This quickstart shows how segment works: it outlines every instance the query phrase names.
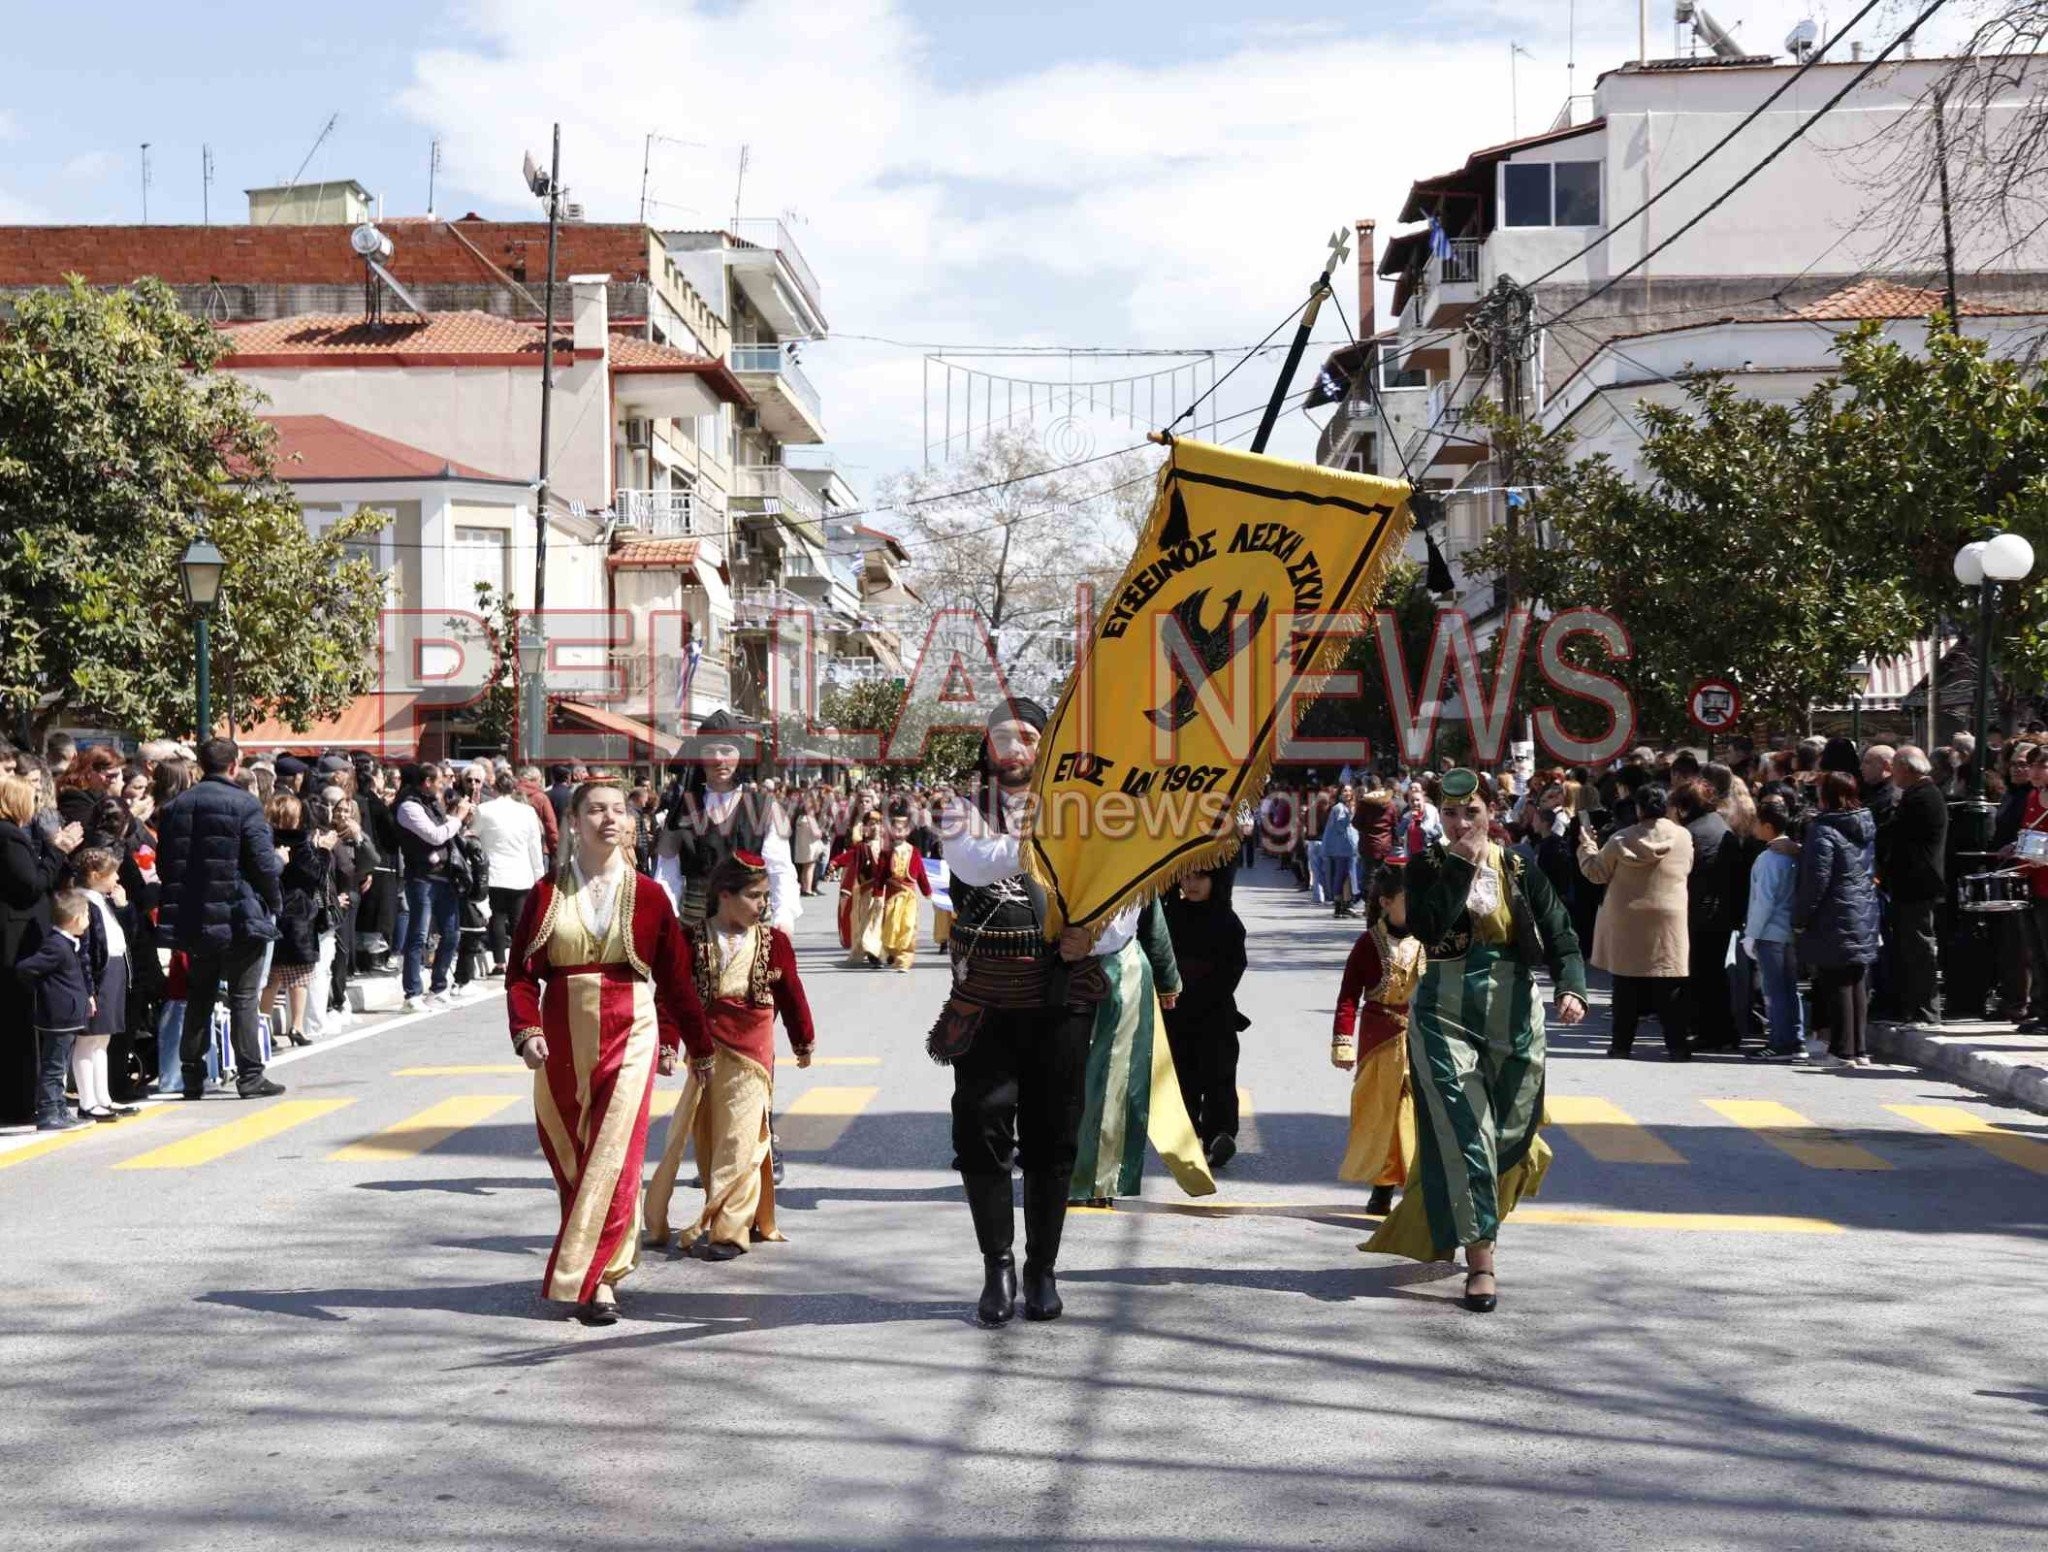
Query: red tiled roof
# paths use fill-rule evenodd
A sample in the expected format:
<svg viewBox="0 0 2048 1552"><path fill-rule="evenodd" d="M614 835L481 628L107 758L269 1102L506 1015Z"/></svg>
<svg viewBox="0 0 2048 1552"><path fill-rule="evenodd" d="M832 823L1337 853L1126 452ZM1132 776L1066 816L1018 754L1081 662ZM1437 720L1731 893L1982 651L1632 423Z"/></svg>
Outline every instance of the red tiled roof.
<svg viewBox="0 0 2048 1552"><path fill-rule="evenodd" d="M753 404L752 397L723 361L712 357L700 357L672 346L635 335L614 333L610 338L609 353L613 373L687 372L706 378L721 399L745 408Z"/></svg>
<svg viewBox="0 0 2048 1552"><path fill-rule="evenodd" d="M262 416L277 432L275 455L277 476L289 482L463 479L522 485L526 482L492 474L324 415Z"/></svg>
<svg viewBox="0 0 2048 1552"><path fill-rule="evenodd" d="M292 750L310 752L334 749L368 750L390 758L411 758L417 746L419 726L412 710L420 692L374 690L357 697L334 717L314 722L301 732L273 718L236 732L236 740L243 749Z"/></svg>
<svg viewBox="0 0 2048 1552"><path fill-rule="evenodd" d="M1873 278L1855 282L1795 311L1795 316L1808 321L1925 318L1946 308L1945 295L1939 290L1910 286L1889 280ZM1958 300L1958 312L1964 316L2017 316L2016 310L1973 302L1966 298Z"/></svg>
<svg viewBox="0 0 2048 1552"><path fill-rule="evenodd" d="M692 568L698 559L701 543L700 539L667 537L625 540L607 558L612 569L664 569L687 570Z"/></svg>
<svg viewBox="0 0 2048 1552"><path fill-rule="evenodd" d="M433 364L436 358L525 357L539 365L541 329L535 325L474 310L431 314L389 316L375 323L360 316L311 314L223 326L221 331L233 343L233 358L299 357L342 361L352 357L407 358L399 364ZM571 350L570 338L557 332L557 356Z"/></svg>

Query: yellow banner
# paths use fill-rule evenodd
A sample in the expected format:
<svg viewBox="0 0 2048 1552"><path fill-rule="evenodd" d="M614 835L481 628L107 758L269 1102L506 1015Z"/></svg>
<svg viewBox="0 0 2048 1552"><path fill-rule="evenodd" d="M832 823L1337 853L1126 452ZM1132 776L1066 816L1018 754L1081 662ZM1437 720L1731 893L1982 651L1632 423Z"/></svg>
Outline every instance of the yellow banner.
<svg viewBox="0 0 2048 1552"><path fill-rule="evenodd" d="M1282 729L1287 733L1369 608L1410 529L1407 484L1185 441L1174 443L1134 557L1114 590L1099 599L1091 644L1043 733L1036 772L1029 866L1047 889L1049 926L1099 927L1127 903L1154 894L1185 872L1225 859L1237 849L1236 813L1240 802L1257 802Z"/></svg>

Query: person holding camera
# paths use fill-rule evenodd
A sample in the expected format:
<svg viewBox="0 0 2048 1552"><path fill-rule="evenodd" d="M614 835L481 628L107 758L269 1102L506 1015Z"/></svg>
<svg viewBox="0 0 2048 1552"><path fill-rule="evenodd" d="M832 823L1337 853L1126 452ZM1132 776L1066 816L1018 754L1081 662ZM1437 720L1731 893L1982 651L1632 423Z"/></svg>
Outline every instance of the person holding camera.
<svg viewBox="0 0 2048 1552"><path fill-rule="evenodd" d="M460 907L449 851L473 809L467 797L459 795L445 808L441 799L442 773L433 765L409 762L401 768L399 790L393 807L399 833L407 917L402 977L405 1012L448 1006L450 979L461 944ZM425 958L430 938L435 942L430 984L426 978Z"/></svg>

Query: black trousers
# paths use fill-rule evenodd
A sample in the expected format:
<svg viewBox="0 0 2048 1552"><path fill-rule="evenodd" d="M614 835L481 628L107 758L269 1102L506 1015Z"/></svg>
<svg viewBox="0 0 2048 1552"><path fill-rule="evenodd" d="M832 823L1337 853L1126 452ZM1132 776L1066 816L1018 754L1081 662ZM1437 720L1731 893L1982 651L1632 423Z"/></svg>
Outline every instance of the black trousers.
<svg viewBox="0 0 2048 1552"><path fill-rule="evenodd" d="M1658 1017L1667 1051L1675 1055L1688 1051L1686 979L1675 977L1636 977L1615 975L1612 982L1611 1047L1625 1054L1631 1049L1641 1017L1649 1013Z"/></svg>
<svg viewBox="0 0 2048 1552"><path fill-rule="evenodd" d="M1937 901L1902 901L1895 899L1891 903L1892 922L1891 945L1891 986L1901 1018L1914 1023L1939 1023Z"/></svg>
<svg viewBox="0 0 2048 1552"><path fill-rule="evenodd" d="M329 1010L339 1012L348 1009L347 986L355 967L355 939L360 897L352 893L334 914L334 950L331 961L330 982L327 992Z"/></svg>
<svg viewBox="0 0 2048 1552"><path fill-rule="evenodd" d="M2032 899L2025 913L2016 913L2024 939L2030 975L2029 1015L2036 1019L2048 1019L2048 900Z"/></svg>
<svg viewBox="0 0 2048 1552"><path fill-rule="evenodd" d="M507 961L512 933L525 904L529 891L524 889L502 889L494 886L489 888L489 908L488 945L492 964L501 970Z"/></svg>
<svg viewBox="0 0 2048 1552"><path fill-rule="evenodd" d="M1687 1002L1682 1015L1689 1041L1695 1049L1728 1049L1738 1044L1726 963L1730 932L1723 928L1694 926L1689 933L1689 972L1682 994Z"/></svg>
<svg viewBox="0 0 2048 1552"><path fill-rule="evenodd" d="M1813 973L1813 987L1816 1011L1828 1028L1829 1048L1833 1055L1847 1060L1865 1055L1868 1014L1869 984L1866 965L1857 964L1837 967L1816 967Z"/></svg>
<svg viewBox="0 0 2048 1552"><path fill-rule="evenodd" d="M990 1010L985 1014L967 1050L953 1064L952 1133L955 1169L963 1175L1008 1175L1013 1163L1026 1174L1046 1173L1070 1181L1076 1163L1079 1130L1085 1105L1085 1074L1093 1022L1093 1009Z"/></svg>
<svg viewBox="0 0 2048 1552"><path fill-rule="evenodd" d="M258 999L266 944L259 940L239 939L221 953L190 956L180 1056L187 1089L203 1088L212 1012L224 985L228 1003L238 1088L247 1093L261 1081L264 1067L258 1030Z"/></svg>
<svg viewBox="0 0 2048 1552"><path fill-rule="evenodd" d="M1196 1134L1205 1147L1219 1134L1235 1139L1240 1121L1237 1079L1240 1045L1235 1009L1182 1013L1179 1009L1164 1011L1166 1030L1183 1098Z"/></svg>

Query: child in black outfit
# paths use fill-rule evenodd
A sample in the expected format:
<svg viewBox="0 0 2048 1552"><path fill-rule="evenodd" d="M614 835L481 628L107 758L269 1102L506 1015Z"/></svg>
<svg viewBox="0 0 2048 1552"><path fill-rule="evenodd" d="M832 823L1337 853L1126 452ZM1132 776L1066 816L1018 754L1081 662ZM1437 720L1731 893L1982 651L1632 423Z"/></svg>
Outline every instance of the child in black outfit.
<svg viewBox="0 0 2048 1552"><path fill-rule="evenodd" d="M35 1024L38 1047L38 1131L67 1131L94 1124L71 1113L65 1096L65 1078L74 1041L86 1029L96 1005L91 989L97 974L86 962L91 906L82 890L63 890L55 896L52 907L53 925L33 952L16 961L16 975L34 987Z"/></svg>
<svg viewBox="0 0 2048 1552"><path fill-rule="evenodd" d="M1239 1035L1250 1023L1238 1010L1233 996L1247 965L1245 928L1231 906L1232 869L1192 873L1165 894L1162 903L1183 985L1175 1006L1164 1011L1167 1035L1188 1113L1212 1167L1220 1168L1236 1154L1239 1117L1237 1078Z"/></svg>

